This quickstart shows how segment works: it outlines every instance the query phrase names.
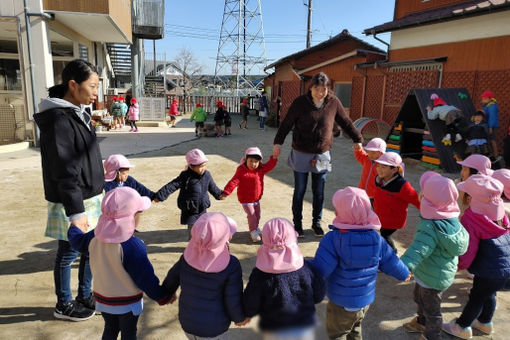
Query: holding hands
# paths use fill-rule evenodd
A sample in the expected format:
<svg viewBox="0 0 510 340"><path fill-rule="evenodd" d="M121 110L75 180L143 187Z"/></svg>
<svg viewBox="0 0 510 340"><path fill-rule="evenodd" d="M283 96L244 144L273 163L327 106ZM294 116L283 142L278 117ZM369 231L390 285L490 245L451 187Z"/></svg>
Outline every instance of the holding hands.
<svg viewBox="0 0 510 340"><path fill-rule="evenodd" d="M240 327L245 325L251 321L251 318L247 317L246 316L245 320L244 320L240 322L235 323L236 326Z"/></svg>

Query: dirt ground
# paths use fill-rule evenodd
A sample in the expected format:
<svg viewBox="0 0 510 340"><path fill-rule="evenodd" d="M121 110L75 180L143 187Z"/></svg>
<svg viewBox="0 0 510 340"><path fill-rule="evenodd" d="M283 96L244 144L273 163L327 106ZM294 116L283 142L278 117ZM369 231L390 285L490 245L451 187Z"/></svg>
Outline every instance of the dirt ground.
<svg viewBox="0 0 510 340"><path fill-rule="evenodd" d="M104 320L98 315L87 321L76 323L56 320L53 316L55 300L52 270L56 251L56 241L43 236L46 218L46 204L43 193L39 155L36 149L0 155L0 186L3 192L0 207L1 234L0 239L0 334L2 339L100 339ZM237 126L240 117L234 117L232 135L228 137L195 139L192 126L183 119L175 129L159 128L135 134L109 132L100 135L103 158L112 153L127 154L136 166L130 174L151 189L156 190L178 175L185 165L184 153L195 147L203 150L209 158L208 168L218 186L223 187L232 176L246 147L259 145L266 159L271 154L275 128L260 131L256 127L255 117L249 117L249 130L240 130ZM187 230L179 224L180 213L176 204L177 193L164 202L155 205L142 215L139 237L144 240L157 275L162 279L181 255L186 245ZM418 339L419 335L405 333L401 325L414 316L416 306L412 299L413 283L401 283L380 273L378 280L377 296L363 323L364 339ZM274 217L285 217L292 220L291 203L293 188L293 175L285 161L290 149L291 136L287 136L277 168L266 176L264 195L262 201L262 222ZM351 142L342 138L336 138L333 150L333 171L328 175L323 225L325 229L334 216L331 203L332 194L338 189L358 183L360 168L352 155ZM177 303L161 307L146 297L144 311L138 323L139 339L186 339L178 321ZM239 230L232 239L231 252L241 260L245 283L254 265L258 245L251 243L244 213L234 193L224 201L213 201L209 211L220 211L237 220ZM444 320L449 320L459 315L466 300L471 285L463 273L459 273L453 285L444 293L442 308ZM508 339L510 331L510 293L501 291L498 295L498 307L494 318L495 332L491 339ZM301 249L306 257L313 257L320 239L315 237L311 230L311 189L305 195L304 214L305 238L299 240ZM418 214L416 208L410 208L407 227L395 234L400 255L412 241ZM240 328L232 326L229 332L229 339L259 339L256 317L247 326ZM406 161L406 177L417 189L419 176L426 170L416 163ZM317 305L318 324L317 339L326 339L325 326L325 301ZM77 276L75 265L72 275L72 288L75 293ZM475 333L475 339L491 338Z"/></svg>

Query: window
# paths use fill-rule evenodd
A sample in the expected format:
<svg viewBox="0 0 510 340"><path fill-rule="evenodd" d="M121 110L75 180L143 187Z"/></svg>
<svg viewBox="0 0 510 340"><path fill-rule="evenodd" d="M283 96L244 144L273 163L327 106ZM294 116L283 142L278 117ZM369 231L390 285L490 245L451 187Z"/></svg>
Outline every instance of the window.
<svg viewBox="0 0 510 340"><path fill-rule="evenodd" d="M88 47L82 44L79 44L78 47L79 54L79 58L84 60L88 61L89 56L88 55Z"/></svg>
<svg viewBox="0 0 510 340"><path fill-rule="evenodd" d="M65 57L74 58L74 44L72 40L50 29L51 52L53 57Z"/></svg>
<svg viewBox="0 0 510 340"><path fill-rule="evenodd" d="M335 84L335 94L340 100L342 104L345 108L349 108L350 106L351 98L351 94L352 84L350 83L346 83L342 84Z"/></svg>
<svg viewBox="0 0 510 340"><path fill-rule="evenodd" d="M18 59L0 59L0 91L22 91L22 80L19 61Z"/></svg>
<svg viewBox="0 0 510 340"><path fill-rule="evenodd" d="M0 40L0 53L18 53L17 45L17 41L15 40Z"/></svg>
<svg viewBox="0 0 510 340"><path fill-rule="evenodd" d="M59 84L62 83L62 75L61 77L62 72L65 67L69 62L70 61L63 61L53 60L53 64L54 82L55 84Z"/></svg>

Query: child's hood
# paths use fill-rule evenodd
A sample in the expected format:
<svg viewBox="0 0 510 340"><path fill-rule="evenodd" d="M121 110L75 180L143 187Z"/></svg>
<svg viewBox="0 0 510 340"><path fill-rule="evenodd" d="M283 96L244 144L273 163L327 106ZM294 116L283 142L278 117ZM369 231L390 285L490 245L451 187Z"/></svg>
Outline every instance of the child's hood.
<svg viewBox="0 0 510 340"><path fill-rule="evenodd" d="M59 98L45 98L40 102L39 107L39 112L34 115L34 119L39 127L43 130L50 123L54 122L55 116L51 110L58 108L62 109L66 108L73 109L77 113L81 112L81 108L71 103L66 100Z"/></svg>
<svg viewBox="0 0 510 340"><path fill-rule="evenodd" d="M437 232L437 241L441 249L451 256L459 256L465 253L467 249L469 238L468 233L460 223L458 218L449 218L451 219L434 220L430 220L434 227Z"/></svg>

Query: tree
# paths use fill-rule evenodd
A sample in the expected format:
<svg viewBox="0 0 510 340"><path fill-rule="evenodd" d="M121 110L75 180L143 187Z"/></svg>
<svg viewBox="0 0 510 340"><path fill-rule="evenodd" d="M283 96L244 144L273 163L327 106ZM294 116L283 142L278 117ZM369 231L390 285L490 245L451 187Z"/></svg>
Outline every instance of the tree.
<svg viewBox="0 0 510 340"><path fill-rule="evenodd" d="M191 51L186 48L182 48L176 56L175 61L176 66L179 67L183 74L183 88L184 110L185 114L188 92L191 89L195 88L200 82L200 77L197 76L203 72L203 67L197 60L192 51Z"/></svg>

